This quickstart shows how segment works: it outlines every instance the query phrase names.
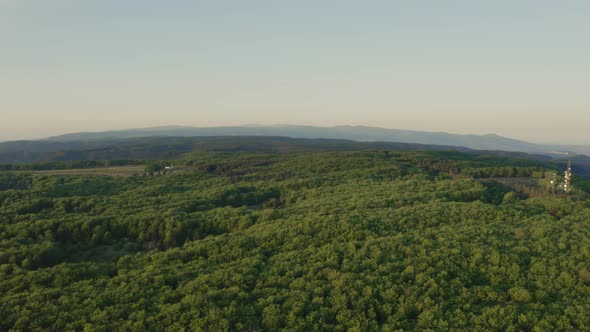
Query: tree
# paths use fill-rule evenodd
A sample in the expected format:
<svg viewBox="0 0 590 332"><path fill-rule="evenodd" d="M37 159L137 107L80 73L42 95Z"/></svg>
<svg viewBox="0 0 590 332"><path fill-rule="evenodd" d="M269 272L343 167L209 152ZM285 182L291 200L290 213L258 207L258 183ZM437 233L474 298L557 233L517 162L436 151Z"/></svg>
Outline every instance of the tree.
<svg viewBox="0 0 590 332"><path fill-rule="evenodd" d="M145 173L146 173L153 176L153 175L157 174L159 175L164 168L164 167L161 163L155 162L150 162L146 164L145 169Z"/></svg>

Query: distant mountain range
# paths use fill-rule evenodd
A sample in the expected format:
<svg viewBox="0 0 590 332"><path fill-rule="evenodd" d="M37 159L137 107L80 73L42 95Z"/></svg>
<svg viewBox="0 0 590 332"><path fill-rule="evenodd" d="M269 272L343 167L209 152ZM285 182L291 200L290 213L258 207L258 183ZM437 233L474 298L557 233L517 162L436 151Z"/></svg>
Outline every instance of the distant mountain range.
<svg viewBox="0 0 590 332"><path fill-rule="evenodd" d="M555 157L577 154L590 154L590 146L572 146L536 144L491 134L485 135L463 135L440 132L432 132L392 129L362 126L341 126L327 127L288 125L282 126L244 126L222 127L193 127L173 126L99 132L87 132L62 135L49 138L50 141L65 142L161 136L189 137L194 136L282 136L296 138L310 138L343 139L366 142L388 142L430 144L450 146L457 146L480 150L490 150L513 151L550 155Z"/></svg>
<svg viewBox="0 0 590 332"><path fill-rule="evenodd" d="M182 127L163 127L114 131L68 134L35 141L17 141L0 143L0 163L6 164L40 162L59 162L81 160L147 160L151 159L168 160L181 157L187 153L207 151L226 152L305 152L328 151L388 150L410 151L439 150L452 150L491 156L533 160L544 166L562 170L569 159L573 162L576 174L590 179L590 158L582 153L590 150L586 147L541 145L494 135L462 135L353 126L323 127L297 126L249 126L247 127L226 127L204 128Z"/></svg>
<svg viewBox="0 0 590 332"><path fill-rule="evenodd" d="M541 156L558 159L575 158L579 162L590 163L589 158L579 154L590 153L590 147L547 145L536 144L495 135L462 135L437 132L430 132L390 129L360 126L346 126L324 127L287 125L283 126L256 126L212 127L202 128L174 126L99 132L85 132L56 136L41 140L4 142L0 144L0 163L111 159L137 159L170 158L186 152L206 150L210 151L253 150L282 152L289 151L342 150L375 149L426 150L452 149L461 151L474 150L492 151L497 155L502 151L532 154L538 159L545 159Z"/></svg>

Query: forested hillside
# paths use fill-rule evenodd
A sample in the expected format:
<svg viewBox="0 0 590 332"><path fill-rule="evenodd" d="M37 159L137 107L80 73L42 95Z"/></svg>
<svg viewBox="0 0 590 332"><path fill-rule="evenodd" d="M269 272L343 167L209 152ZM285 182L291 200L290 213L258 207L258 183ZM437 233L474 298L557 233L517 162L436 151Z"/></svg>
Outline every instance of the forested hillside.
<svg viewBox="0 0 590 332"><path fill-rule="evenodd" d="M54 141L24 141L0 143L0 163L34 163L76 161L125 160L178 158L184 154L190 152L224 151L239 152L296 152L343 151L377 149L396 150L444 150L471 151L467 148L407 143L383 142L356 142L351 140L337 139L312 139L281 137L255 136L218 136L180 137L153 137L148 137L68 141L64 142Z"/></svg>
<svg viewBox="0 0 590 332"><path fill-rule="evenodd" d="M562 171L535 160L505 158L456 152L343 151L294 153L226 152L197 152L170 162L186 168L171 175L119 177L41 174L24 170L0 172L0 330L171 331L361 331L425 330L513 331L590 330L590 206L588 181L574 177L574 191L567 196L550 187L551 174Z"/></svg>
<svg viewBox="0 0 590 332"><path fill-rule="evenodd" d="M576 173L590 179L590 158L584 155L571 156L557 155L531 154L498 150L474 150L460 146L430 145L410 143L382 142L362 142L340 139L317 139L259 136L201 136L199 137L143 137L59 142L55 141L28 141L0 143L0 170L38 170L142 164L147 160L169 160L181 158L187 153L212 152L253 152L276 153L354 151L381 150L412 151L444 151L451 150L495 157L506 157L533 160L540 166L564 168L568 160L573 160Z"/></svg>
<svg viewBox="0 0 590 332"><path fill-rule="evenodd" d="M364 142L396 142L445 145L450 146L460 146L480 150L494 150L517 151L532 153L552 154L557 151L573 151L577 153L588 153L588 147L578 146L565 146L536 144L491 134L483 135L465 135L437 132L393 129L363 126L341 126L325 127L298 125L282 125L272 126L252 125L248 126L202 127L172 126L98 132L90 132L74 133L51 137L49 140L61 142L70 142L96 140L109 140L138 137L169 136L183 137L200 136L285 136L295 138L317 138L359 141Z"/></svg>

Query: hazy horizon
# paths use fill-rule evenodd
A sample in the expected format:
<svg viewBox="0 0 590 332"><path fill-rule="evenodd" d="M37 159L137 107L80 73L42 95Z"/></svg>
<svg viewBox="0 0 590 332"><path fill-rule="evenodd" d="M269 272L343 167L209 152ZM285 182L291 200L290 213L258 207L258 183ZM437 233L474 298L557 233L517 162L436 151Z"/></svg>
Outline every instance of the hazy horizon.
<svg viewBox="0 0 590 332"><path fill-rule="evenodd" d="M506 138L520 140L530 143L545 145L558 145L581 146L587 146L589 145L570 143L541 142L500 135L496 133L461 133L445 131L406 129L385 127L366 125L346 124L326 125L322 125L288 124L290 123L262 124L251 123L249 124L225 125L199 126L195 126L172 124L167 124L144 127L134 127L114 129L91 130L85 131L63 132L50 134L42 137L38 137L12 138L4 139L0 137L0 143L13 141L28 140L42 140L53 137L57 137L62 135L82 133L91 133L112 132L130 130L143 130L167 128L176 128L206 128L229 127L268 127L305 126L321 128L328 128L349 126L352 127L362 127L384 129L415 131L420 132L441 133L463 135L477 135L481 136L490 135L498 135Z"/></svg>
<svg viewBox="0 0 590 332"><path fill-rule="evenodd" d="M0 141L41 138L69 133L178 125L198 127L281 124L322 126L351 125L460 134L494 134L535 143L587 145L590 101L586 96L590 80L590 45L586 42L590 29L590 2L581 1L500 1L477 3L467 0L400 2L301 1L296 3L276 1L137 1L8 0L0 3L0 37L4 42L0 58L0 109L5 117L0 124Z"/></svg>

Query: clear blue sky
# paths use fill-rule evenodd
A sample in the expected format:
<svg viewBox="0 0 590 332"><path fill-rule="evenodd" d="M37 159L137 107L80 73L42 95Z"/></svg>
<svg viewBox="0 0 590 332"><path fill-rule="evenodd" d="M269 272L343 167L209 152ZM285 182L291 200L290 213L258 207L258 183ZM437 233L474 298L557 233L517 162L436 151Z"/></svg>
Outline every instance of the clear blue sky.
<svg viewBox="0 0 590 332"><path fill-rule="evenodd" d="M166 125L310 124L315 125L359 124L394 128L465 133L493 133L540 142L588 143L590 116L590 1L499 0L493 1L305 1L266 1L36 0L0 0L0 139L43 137L58 133Z"/></svg>

